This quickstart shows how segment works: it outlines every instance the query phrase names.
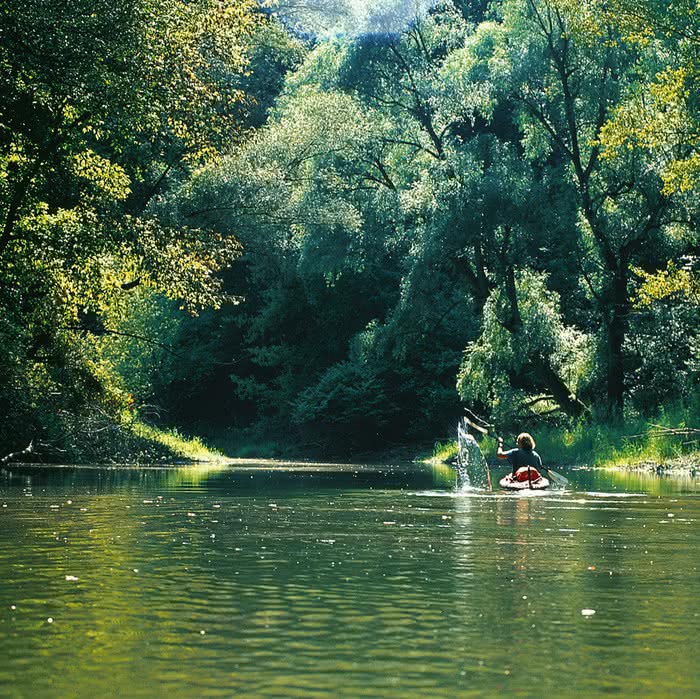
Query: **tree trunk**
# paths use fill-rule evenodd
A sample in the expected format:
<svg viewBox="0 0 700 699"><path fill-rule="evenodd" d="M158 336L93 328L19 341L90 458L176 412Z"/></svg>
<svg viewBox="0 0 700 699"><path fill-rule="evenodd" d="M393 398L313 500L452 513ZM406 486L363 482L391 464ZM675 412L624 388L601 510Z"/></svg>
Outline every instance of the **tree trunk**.
<svg viewBox="0 0 700 699"><path fill-rule="evenodd" d="M571 417L578 418L589 412L588 407L572 393L560 376L555 372L547 361L542 359L538 359L533 362L533 366L537 374L546 388L550 390L556 401L564 412Z"/></svg>
<svg viewBox="0 0 700 699"><path fill-rule="evenodd" d="M607 326L607 406L610 416L614 418L621 418L624 406L624 398L625 386L623 349L626 331L626 324L629 307L629 302L627 290L627 281L628 273L626 260L621 260L620 264L614 275L610 296L611 308Z"/></svg>
<svg viewBox="0 0 700 699"><path fill-rule="evenodd" d="M521 373L526 373L530 370L536 382L549 391L564 412L571 417L578 418L588 412L588 407L578 399L568 387L562 378L555 371L548 360L542 357L537 357L530 360ZM505 288L510 308L510 316L502 325L514 336L516 343L523 330L523 323L519 308L515 278L515 268L510 264L506 270L506 279Z"/></svg>
<svg viewBox="0 0 700 699"><path fill-rule="evenodd" d="M466 286L474 301L480 309L483 309L493 288L494 288L486 273L484 257L480 243L477 241L474 246L475 247L473 262L467 257L460 257L455 255L451 259L451 263L454 269L462 281L466 282Z"/></svg>

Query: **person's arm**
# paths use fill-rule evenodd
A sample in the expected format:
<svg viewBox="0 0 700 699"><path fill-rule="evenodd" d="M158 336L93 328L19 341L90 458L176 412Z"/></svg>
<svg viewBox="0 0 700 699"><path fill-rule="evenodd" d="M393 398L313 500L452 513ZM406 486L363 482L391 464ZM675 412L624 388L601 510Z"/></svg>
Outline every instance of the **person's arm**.
<svg viewBox="0 0 700 699"><path fill-rule="evenodd" d="M508 457L508 452L504 451L503 448L503 439L502 437L498 437L498 442L497 457L500 459L507 459Z"/></svg>

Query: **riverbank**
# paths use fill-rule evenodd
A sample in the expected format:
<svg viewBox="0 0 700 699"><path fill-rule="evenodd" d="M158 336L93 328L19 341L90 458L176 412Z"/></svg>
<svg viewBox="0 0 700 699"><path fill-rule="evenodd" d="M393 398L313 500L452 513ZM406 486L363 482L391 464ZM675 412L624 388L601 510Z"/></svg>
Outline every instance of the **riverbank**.
<svg viewBox="0 0 700 699"><path fill-rule="evenodd" d="M219 450L211 447L198 437L186 435L175 429L161 428L135 419L124 424L111 423L105 428L95 431L89 439L69 440L60 445L52 443L31 441L29 445L21 449L0 448L0 464L18 462L63 463L139 464L223 463L229 459Z"/></svg>
<svg viewBox="0 0 700 699"><path fill-rule="evenodd" d="M549 427L533 432L537 443L536 447L546 464L557 466L589 466L597 468L610 468L657 472L693 473L700 472L700 429L688 425L700 424L696 416L681 410L652 420L641 418L627 421L624 426L599 423L582 423L570 428ZM418 459L430 463L450 463L456 458L458 449L455 441L436 442L431 453L425 453ZM480 444L482 451L489 462L496 462L495 440L481 439ZM505 434L506 446L514 442L514 435Z"/></svg>
<svg viewBox="0 0 700 699"><path fill-rule="evenodd" d="M337 462L391 463L420 462L433 465L454 463L457 456L457 440L442 440L432 444L396 445L372 452L325 454L306 445L241 438L249 435L227 435L207 439L135 420L96 434L93 439L83 440L67 449L53 450L47 445L36 446L29 454L25 448L13 461L130 464L224 463L238 459L288 459L297 461L318 460ZM624 427L601 424L579 425L569 429L551 427L534 432L538 450L546 464L556 467L582 466L661 473L681 473L694 475L700 471L700 430L685 426L699 422L667 419L663 421L630 421ZM497 464L494 439L482 439L480 443L484 455L490 463ZM514 442L513 435L505 434L506 444ZM0 456L11 450L0 450Z"/></svg>

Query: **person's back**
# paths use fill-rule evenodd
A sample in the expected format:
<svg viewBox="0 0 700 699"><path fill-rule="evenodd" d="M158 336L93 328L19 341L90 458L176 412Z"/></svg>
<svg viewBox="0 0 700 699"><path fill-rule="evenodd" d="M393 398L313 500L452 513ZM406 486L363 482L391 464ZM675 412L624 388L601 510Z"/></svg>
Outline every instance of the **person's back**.
<svg viewBox="0 0 700 699"><path fill-rule="evenodd" d="M528 466L533 467L539 470L542 466L542 462L538 453L532 449L526 449L516 448L506 452L508 461L511 465L514 474L519 468Z"/></svg>
<svg viewBox="0 0 700 699"><path fill-rule="evenodd" d="M511 466L514 477L519 468L526 467L532 467L539 471L542 467L542 461L538 453L534 451L535 443L531 435L527 433L521 433L516 440L517 448L506 451L503 450L503 440L499 437L497 456L501 459L507 459Z"/></svg>

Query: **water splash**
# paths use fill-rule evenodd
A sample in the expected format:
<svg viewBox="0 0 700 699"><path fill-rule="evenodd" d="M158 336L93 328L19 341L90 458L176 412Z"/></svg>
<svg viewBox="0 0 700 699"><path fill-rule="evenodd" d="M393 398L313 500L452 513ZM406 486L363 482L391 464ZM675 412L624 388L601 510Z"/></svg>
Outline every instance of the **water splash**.
<svg viewBox="0 0 700 699"><path fill-rule="evenodd" d="M490 475L487 463L476 440L469 431L468 426L463 420L458 425L458 460L457 465L458 487L491 488Z"/></svg>
<svg viewBox="0 0 700 699"><path fill-rule="evenodd" d="M438 0L273 0L265 3L281 20L287 27L300 34L321 39L336 37L354 38L369 35L394 35L404 31L424 16L437 4Z"/></svg>

